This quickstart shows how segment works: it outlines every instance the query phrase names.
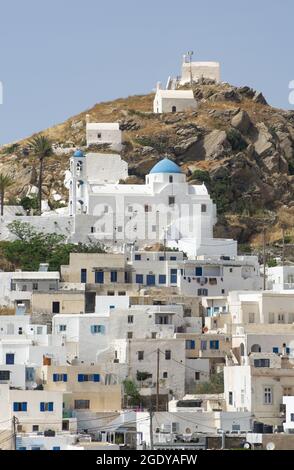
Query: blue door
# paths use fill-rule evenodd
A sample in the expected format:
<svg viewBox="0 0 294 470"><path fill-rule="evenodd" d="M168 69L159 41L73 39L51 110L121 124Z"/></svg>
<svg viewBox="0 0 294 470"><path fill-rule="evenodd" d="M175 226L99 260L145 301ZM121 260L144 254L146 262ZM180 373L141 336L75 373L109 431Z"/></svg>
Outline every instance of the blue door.
<svg viewBox="0 0 294 470"><path fill-rule="evenodd" d="M147 285L155 285L155 275L149 275L151 274L147 275Z"/></svg>
<svg viewBox="0 0 294 470"><path fill-rule="evenodd" d="M95 283L103 284L104 282L104 272L102 271L96 271L95 274Z"/></svg>
<svg viewBox="0 0 294 470"><path fill-rule="evenodd" d="M10 353L7 353L6 356L6 364L10 364L10 365L14 364L14 354Z"/></svg>

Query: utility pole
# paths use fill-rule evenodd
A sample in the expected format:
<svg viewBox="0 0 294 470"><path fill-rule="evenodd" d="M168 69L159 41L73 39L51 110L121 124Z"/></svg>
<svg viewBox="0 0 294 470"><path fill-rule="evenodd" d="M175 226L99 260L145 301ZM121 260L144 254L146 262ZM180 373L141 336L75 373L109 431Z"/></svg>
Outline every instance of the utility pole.
<svg viewBox="0 0 294 470"><path fill-rule="evenodd" d="M12 419L13 433L13 447L15 451L16 449L16 427L17 419L14 415Z"/></svg>
<svg viewBox="0 0 294 470"><path fill-rule="evenodd" d="M156 410L158 413L159 409L159 372L160 354L160 350L158 347L157 352L157 367L156 390Z"/></svg>
<svg viewBox="0 0 294 470"><path fill-rule="evenodd" d="M153 450L154 446L153 437L153 412L152 399L152 395L150 395L150 401L149 416L149 420L150 428L149 426L150 442L150 450Z"/></svg>
<svg viewBox="0 0 294 470"><path fill-rule="evenodd" d="M266 251L265 234L265 226L263 226L263 290L266 290Z"/></svg>

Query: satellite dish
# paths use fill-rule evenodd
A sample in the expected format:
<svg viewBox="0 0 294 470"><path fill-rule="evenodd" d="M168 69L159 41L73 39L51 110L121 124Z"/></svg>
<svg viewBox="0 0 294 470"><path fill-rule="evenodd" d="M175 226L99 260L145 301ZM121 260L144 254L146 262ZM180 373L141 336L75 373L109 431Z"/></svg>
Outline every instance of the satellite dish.
<svg viewBox="0 0 294 470"><path fill-rule="evenodd" d="M269 442L268 444L267 442L266 449L269 450L275 450L275 444L273 442Z"/></svg>
<svg viewBox="0 0 294 470"><path fill-rule="evenodd" d="M243 448L247 450L251 449L251 443L247 442L245 442L243 447L245 447Z"/></svg>

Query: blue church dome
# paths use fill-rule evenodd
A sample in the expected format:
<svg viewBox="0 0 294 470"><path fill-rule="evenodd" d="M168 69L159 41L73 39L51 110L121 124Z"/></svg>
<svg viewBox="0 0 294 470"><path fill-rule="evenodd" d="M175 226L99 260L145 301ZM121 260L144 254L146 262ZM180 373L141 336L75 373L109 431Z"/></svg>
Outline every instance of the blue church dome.
<svg viewBox="0 0 294 470"><path fill-rule="evenodd" d="M76 150L73 155L75 158L83 158L84 156L84 155L83 151L79 150Z"/></svg>
<svg viewBox="0 0 294 470"><path fill-rule="evenodd" d="M157 173L178 173L178 174L182 173L182 171L180 167L175 163L167 158L164 158L164 159L160 161L151 169L150 174Z"/></svg>

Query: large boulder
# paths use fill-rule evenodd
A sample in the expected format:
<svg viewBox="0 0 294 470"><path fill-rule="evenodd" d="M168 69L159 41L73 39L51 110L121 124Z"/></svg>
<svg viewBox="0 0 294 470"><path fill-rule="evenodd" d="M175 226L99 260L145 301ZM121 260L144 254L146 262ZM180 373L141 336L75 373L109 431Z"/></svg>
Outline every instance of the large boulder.
<svg viewBox="0 0 294 470"><path fill-rule="evenodd" d="M242 110L241 110L232 118L231 123L232 127L233 127L237 129L243 134L247 134L248 131L252 125L250 118L246 111Z"/></svg>
<svg viewBox="0 0 294 470"><path fill-rule="evenodd" d="M268 155L273 149L272 135L270 133L268 129L264 123L258 123L256 124L257 136L254 145L255 150L258 155L262 157L263 156Z"/></svg>

